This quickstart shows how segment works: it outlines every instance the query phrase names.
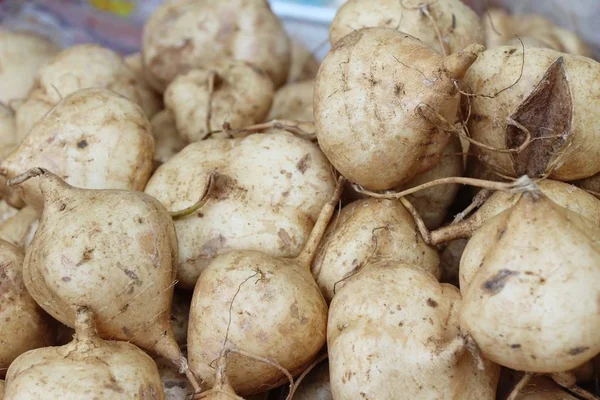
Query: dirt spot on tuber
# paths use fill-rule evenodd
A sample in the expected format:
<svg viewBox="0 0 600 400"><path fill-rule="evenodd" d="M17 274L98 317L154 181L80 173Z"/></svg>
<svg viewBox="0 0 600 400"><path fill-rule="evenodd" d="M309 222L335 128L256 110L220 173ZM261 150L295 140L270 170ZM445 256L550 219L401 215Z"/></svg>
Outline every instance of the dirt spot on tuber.
<svg viewBox="0 0 600 400"><path fill-rule="evenodd" d="M127 269L123 269L124 273L130 278L136 281L140 280L139 279L137 275L134 271Z"/></svg>
<svg viewBox="0 0 600 400"><path fill-rule="evenodd" d="M520 349L522 347L521 344L513 344L509 347L511 347L511 349Z"/></svg>
<svg viewBox="0 0 600 400"><path fill-rule="evenodd" d="M93 248L85 248L84 252L83 252L81 260L76 264L76 266L80 266L82 265L93 258L93 254L94 250Z"/></svg>
<svg viewBox="0 0 600 400"><path fill-rule="evenodd" d="M219 250L225 246L226 240L225 236L218 234L220 235L209 240L204 244L202 248L202 252L209 258L213 258L217 255Z"/></svg>
<svg viewBox="0 0 600 400"><path fill-rule="evenodd" d="M516 110L509 118L517 122L521 127L508 124L506 128L506 148L517 148L527 140L527 130L530 134L532 142L521 152L512 154L514 169L517 176L527 175L531 177L540 177L546 173L551 162L560 151L565 147L571 136L571 128L573 113L573 104L570 86L564 65L564 60L561 56L552 64L527 98L518 106Z"/></svg>
<svg viewBox="0 0 600 400"><path fill-rule="evenodd" d="M502 269L495 275L484 282L481 288L490 295L494 295L500 292L504 287L509 278L513 276L519 275L519 272L506 269Z"/></svg>
<svg viewBox="0 0 600 400"><path fill-rule="evenodd" d="M429 307L436 308L438 305L438 303L434 300L432 298L428 298L427 300L427 304Z"/></svg>
<svg viewBox="0 0 600 400"><path fill-rule="evenodd" d="M164 387L168 389L172 388L177 387L184 389L186 389L186 382L180 381L170 381L168 380L163 382Z"/></svg>
<svg viewBox="0 0 600 400"><path fill-rule="evenodd" d="M60 279L64 282L68 282L71 281L71 278L67 276L65 276Z"/></svg>
<svg viewBox="0 0 600 400"><path fill-rule="evenodd" d="M306 154L300 159L296 166L299 171L303 174L305 173L308 168L308 164L310 160L310 154Z"/></svg>
<svg viewBox="0 0 600 400"><path fill-rule="evenodd" d="M80 149L86 148L88 146L88 142L84 139L82 140L77 143L77 147Z"/></svg>
<svg viewBox="0 0 600 400"><path fill-rule="evenodd" d="M578 347L576 347L569 350L569 355L574 356L582 353L588 350L589 348L590 347L580 346Z"/></svg>
<svg viewBox="0 0 600 400"><path fill-rule="evenodd" d="M278 236L281 241L283 245L281 246L284 248L288 248L292 247L293 243L291 238L287 232L287 231L282 228L280 228L278 232Z"/></svg>

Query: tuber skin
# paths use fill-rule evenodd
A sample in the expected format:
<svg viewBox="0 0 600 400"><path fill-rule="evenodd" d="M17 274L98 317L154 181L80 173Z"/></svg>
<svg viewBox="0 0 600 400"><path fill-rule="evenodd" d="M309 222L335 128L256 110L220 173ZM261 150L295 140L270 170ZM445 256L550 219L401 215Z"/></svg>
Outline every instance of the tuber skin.
<svg viewBox="0 0 600 400"><path fill-rule="evenodd" d="M177 253L177 239L171 216L157 200L141 192L118 190L95 190L75 188L47 170L36 168L16 179L15 184L29 179L38 185L44 200L43 211L38 229L25 255L23 274L26 286L34 299L52 316L67 326L75 327L77 306L85 305L94 311L98 332L102 338L127 341L168 359L189 375L185 360L174 337L170 317L171 306L176 275Z"/></svg>
<svg viewBox="0 0 600 400"><path fill-rule="evenodd" d="M52 345L52 330L49 324L49 318L33 299L26 289L23 275L21 271L23 263L23 253L21 249L3 240L0 240L0 321L3 321L0 325L0 378L4 377L9 366L20 354L32 349Z"/></svg>
<svg viewBox="0 0 600 400"><path fill-rule="evenodd" d="M137 105L109 90L92 88L77 91L64 99L36 124L30 133L14 152L0 164L1 172L9 179L21 174L33 166L46 168L79 188L143 190L152 170L154 143L148 119ZM41 211L43 199L37 184L32 181L22 184L16 189L27 204Z"/></svg>
<svg viewBox="0 0 600 400"><path fill-rule="evenodd" d="M438 253L434 248L426 245L418 234L413 219L400 202L396 200L383 200L371 198L354 202L346 206L328 226L312 266L312 273L328 303L347 281L347 279L369 265L381 260L391 260L401 263L417 265L439 278L440 274Z"/></svg>
<svg viewBox="0 0 600 400"><path fill-rule="evenodd" d="M27 32L10 31L0 28L0 65L2 65L0 72L0 103L8 105L15 101L23 100L34 85L35 77L37 70L59 51L59 47L46 38L33 33Z"/></svg>
<svg viewBox="0 0 600 400"><path fill-rule="evenodd" d="M4 240L20 248L24 248L28 247L37 229L39 221L39 213L32 207L26 206L15 215L4 222L0 227L0 239Z"/></svg>
<svg viewBox="0 0 600 400"><path fill-rule="evenodd" d="M303 43L295 39L291 39L291 61L287 81L287 85L308 80L312 80L316 77L319 66L319 62L311 52L307 49Z"/></svg>
<svg viewBox="0 0 600 400"><path fill-rule="evenodd" d="M154 169L166 162L180 151L186 146L186 142L180 135L175 124L175 120L173 115L170 111L165 109L154 115L151 120L152 132L155 141L154 164Z"/></svg>
<svg viewBox="0 0 600 400"><path fill-rule="evenodd" d="M408 182L417 175L431 169L437 164L450 136L451 126L457 118L460 94L455 86L482 50L481 45L472 45L463 51L444 57L413 36L389 28L366 28L352 32L337 43L327 55L319 70L314 91L314 115L319 145L334 167L349 180L369 189L376 190L392 189Z"/></svg>
<svg viewBox="0 0 600 400"><path fill-rule="evenodd" d="M489 220L513 206L521 197L521 193L511 193L503 191L496 191L489 198L478 210L465 220L439 229L430 233L432 244L439 244L460 238L468 239ZM555 203L600 225L600 200L573 185L562 182L550 180L544 180L536 183L540 191Z"/></svg>
<svg viewBox="0 0 600 400"><path fill-rule="evenodd" d="M474 96L470 96L471 117L467 125L472 139L496 150L492 150L478 145L472 146L474 153L504 175L516 178L525 175L535 178L544 177L564 181L583 179L600 172L600 164L588 161L600 154L600 141L595 127L600 114L600 110L593 104L600 95L600 81L596 78L600 72L600 63L588 58L566 54L549 49L515 46L507 46L485 50L464 76L464 82Z"/></svg>
<svg viewBox="0 0 600 400"><path fill-rule="evenodd" d="M172 112L178 132L183 139L188 143L204 139L214 131L220 129L225 121L233 128L240 128L262 122L268 114L273 99L274 91L273 84L267 75L261 70L245 62L229 60L221 63L209 64L202 68L197 68L177 76L169 85L164 94L166 108Z"/></svg>
<svg viewBox="0 0 600 400"><path fill-rule="evenodd" d="M447 54L459 51L472 43L484 44L484 36L482 24L477 14L465 4L458 0L437 0L433 1L413 0L398 1L394 0L348 0L338 10L335 17L330 26L329 31L330 43L334 45L345 36L355 30L370 27L377 27L392 28L416 37L435 50L443 54Z"/></svg>
<svg viewBox="0 0 600 400"><path fill-rule="evenodd" d="M459 329L458 312L461 306L461 295L453 285L438 283L434 276L417 266L391 261L383 260L370 265L348 280L333 299L330 306L327 335L331 389L335 400L355 400L358 393L364 400L396 399L399 393L407 399L435 399L494 400L500 367L483 359L483 369L479 369L477 362L468 351Z"/></svg>
<svg viewBox="0 0 600 400"><path fill-rule="evenodd" d="M16 215L19 211L20 210L14 207L9 204L4 200L0 200L0 227L2 223L3 224L12 217Z"/></svg>
<svg viewBox="0 0 600 400"><path fill-rule="evenodd" d="M461 291L464 299L460 312L461 329L473 338L486 358L512 369L537 373L553 373L572 369L593 358L600 350L600 336L596 335L600 327L600 284L600 271L597 266L600 261L600 227L597 221L592 221L553 202L540 191L523 192L515 205L488 221L479 228L467 244L460 262Z"/></svg>
<svg viewBox="0 0 600 400"><path fill-rule="evenodd" d="M69 344L58 347L47 347L30 351L23 354L10 366L7 376L6 392L3 400L28 400L51 399L77 400L91 396L99 400L113 400L146 399L164 400L164 395L159 374L156 365L150 357L134 345L123 341L106 341L101 339L94 327L94 317L92 312L84 307L78 307L75 319L75 336Z"/></svg>
<svg viewBox="0 0 600 400"><path fill-rule="evenodd" d="M183 209L196 202L205 189L208 175L214 171L220 174L203 208L198 212L175 221L179 246L178 281L182 288L193 289L198 277L215 256L233 250L257 250L274 256L294 257L299 254L322 207L333 192L336 183L331 172L331 166L316 144L287 133L255 134L240 139L215 139L196 142L189 145L157 170L149 181L145 191L159 200L169 210Z"/></svg>
<svg viewBox="0 0 600 400"><path fill-rule="evenodd" d="M120 94L141 107L148 118L152 117L155 113L161 109L161 100L159 95L127 65L121 56L113 50L94 44L80 44L62 50L37 72L35 85L25 101L17 107L16 120L17 135L20 141L28 134L36 123L59 102L69 95L79 90L89 88L104 88Z"/></svg>
<svg viewBox="0 0 600 400"><path fill-rule="evenodd" d="M279 89L274 95L272 107L266 120L281 120L304 121L313 121L313 101L315 80L306 80L301 82L288 84Z"/></svg>
<svg viewBox="0 0 600 400"><path fill-rule="evenodd" d="M281 22L271 10L267 0L225 0L216 2L211 0L177 0L166 2L159 6L144 26L143 37L143 63L146 76L155 88L162 92L175 77L195 68L226 59L245 61L266 72L277 88L286 82L290 65L290 41Z"/></svg>
<svg viewBox="0 0 600 400"><path fill-rule="evenodd" d="M215 384L214 372L211 364L221 356L223 349L241 350L254 356L269 359L293 375L300 373L314 360L325 343L327 312L327 304L310 272L310 266L327 225L334 211L342 191L344 181L340 179L333 195L323 208L302 252L295 258L274 257L258 251L233 251L217 256L202 273L197 281L191 306L188 337L188 350L190 367L209 387ZM262 392L278 386L287 379L281 370L233 352L228 360L227 375L233 389L241 396Z"/></svg>

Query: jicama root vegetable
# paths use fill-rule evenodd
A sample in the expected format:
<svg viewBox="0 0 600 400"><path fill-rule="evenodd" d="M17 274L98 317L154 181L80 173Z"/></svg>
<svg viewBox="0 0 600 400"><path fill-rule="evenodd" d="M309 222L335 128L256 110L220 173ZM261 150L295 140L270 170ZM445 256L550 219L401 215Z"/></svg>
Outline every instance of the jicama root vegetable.
<svg viewBox="0 0 600 400"><path fill-rule="evenodd" d="M370 265L349 279L334 297L330 307L327 334L331 388L335 400L354 400L360 392L360 398L368 400L397 398L398 394L411 399L446 399L477 400L494 399L500 370L498 366L483 359L483 369L478 369L478 362L473 358L460 334L458 320L458 311L461 305L460 292L452 285L438 283L435 277L418 266L383 260Z"/></svg>
<svg viewBox="0 0 600 400"><path fill-rule="evenodd" d="M206 138L213 130L220 129L224 122L228 122L233 128L240 128L263 121L270 109L274 93L273 84L265 73L247 63L239 61L229 61L216 64L207 65L203 68L198 68L177 76L169 85L164 94L166 108L172 112L179 133L186 142L194 142Z"/></svg>
<svg viewBox="0 0 600 400"><path fill-rule="evenodd" d="M29 350L50 345L52 338L52 333L47 316L26 290L22 273L23 255L22 250L4 240L0 240L0 322L0 371L0 377L4 377L8 366L21 354Z"/></svg>
<svg viewBox="0 0 600 400"><path fill-rule="evenodd" d="M566 53L590 57L591 53L589 48L575 33L555 25L549 20L540 15L530 14L509 15L505 10L497 8L487 9L482 19L484 27L486 42L486 48L494 48L507 45L518 46L520 39L528 47L543 47Z"/></svg>
<svg viewBox="0 0 600 400"><path fill-rule="evenodd" d="M265 391L280 385L287 378L282 369L294 375L301 372L314 360L325 343L327 316L327 305L310 272L310 266L327 225L335 209L343 187L343 182L339 180L335 192L323 208L302 252L295 258L274 257L262 252L246 250L233 251L217 256L201 274L196 284L191 306L188 337L188 349L190 368L211 387L216 383L211 363L221 356L223 349L239 350L263 359L272 360L272 366L247 357L242 353L231 353L228 363L227 375L233 389L242 396Z"/></svg>
<svg viewBox="0 0 600 400"><path fill-rule="evenodd" d="M244 400L238 396L232 387L227 376L226 366L227 362L227 353L223 351L223 354L217 359L216 370L214 378L214 384L211 389L200 394L194 397L194 400Z"/></svg>
<svg viewBox="0 0 600 400"><path fill-rule="evenodd" d="M521 193L511 193L504 191L496 191L485 201L481 207L468 218L460 222L443 227L431 233L431 244L437 244L460 238L468 238L490 219L500 214L518 202L521 197ZM555 203L590 220L600 226L600 200L573 185L557 181L544 180L537 183L539 190Z"/></svg>
<svg viewBox="0 0 600 400"><path fill-rule="evenodd" d="M169 110L162 110L153 116L151 120L152 132L155 141L154 164L157 167L166 162L185 147L186 143L184 139L178 133L173 115Z"/></svg>
<svg viewBox="0 0 600 400"><path fill-rule="evenodd" d="M287 84L290 84L307 80L312 80L316 77L319 66L319 63L313 54L302 43L295 39L291 39L291 62L287 80Z"/></svg>
<svg viewBox="0 0 600 400"><path fill-rule="evenodd" d="M160 97L142 80L127 65L119 54L111 50L95 44L83 44L70 47L60 52L38 71L34 88L25 102L17 108L16 116L17 134L20 140L26 136L34 125L40 119L58 103L69 95L79 90L89 88L104 88L120 94L141 107L149 118L161 109Z"/></svg>
<svg viewBox="0 0 600 400"><path fill-rule="evenodd" d="M285 120L308 121L313 121L313 99L315 80L306 80L304 81L285 85L276 92L273 101L267 120Z"/></svg>
<svg viewBox="0 0 600 400"><path fill-rule="evenodd" d="M14 245L21 248L25 248L29 246L38 227L39 217L37 210L30 206L26 206L13 216L0 225L0 239L1 239Z"/></svg>
<svg viewBox="0 0 600 400"><path fill-rule="evenodd" d="M273 13L267 1L227 0L216 2L209 0L177 0L166 2L160 6L145 24L143 35L143 63L147 78L157 90L162 92L175 77L192 69L225 59L233 59L247 62L266 72L277 87L283 85L287 79L290 62L290 41L281 22Z"/></svg>
<svg viewBox="0 0 600 400"><path fill-rule="evenodd" d="M15 100L21 100L25 98L34 84L35 75L39 68L43 65L55 54L59 51L59 48L49 40L45 38L32 33L24 32L12 32L4 29L0 29L0 65L2 65L0 72L0 103L9 104Z"/></svg>
<svg viewBox="0 0 600 400"><path fill-rule="evenodd" d="M75 319L75 336L72 342L64 346L43 348L30 351L20 356L8 369L6 389L4 400L71 399L92 398L102 400L149 399L163 400L164 396L158 370L152 359L136 346L124 341L106 341L101 339L94 327L94 317L90 310L78 307Z"/></svg>
<svg viewBox="0 0 600 400"><path fill-rule="evenodd" d="M446 217L449 208L454 201L459 189L459 185L455 184L443 185L422 190L406 197L419 213L428 229L435 229L440 227ZM427 182L442 178L463 176L463 164L462 149L460 141L457 137L452 137L442 152L439 162L429 171L419 174L409 182L396 190L402 190L412 188Z"/></svg>
<svg viewBox="0 0 600 400"><path fill-rule="evenodd" d="M9 178L17 176L33 166L46 167L73 185L82 188L143 190L151 172L154 147L150 124L147 118L139 107L125 98L105 89L85 89L76 92L64 99L41 120L13 153L0 164L3 174ZM26 203L40 210L43 200L36 182L26 182L17 189Z"/></svg>
<svg viewBox="0 0 600 400"><path fill-rule="evenodd" d="M26 286L34 299L52 316L67 326L74 327L77 307L85 305L94 311L98 331L101 337L113 340L125 340L168 359L175 364L192 379L185 360L175 340L170 319L170 312L176 275L177 251L177 240L171 216L157 200L141 192L121 190L94 190L74 188L49 171L38 168L30 170L14 181L18 183L34 177L44 198L43 211L38 229L30 246L27 250L23 266L23 274Z"/></svg>
<svg viewBox="0 0 600 400"><path fill-rule="evenodd" d="M158 357L153 360L157 365L165 397L163 398L166 400L186 400L193 391L193 390L185 376L181 375L173 364L167 360L161 357Z"/></svg>
<svg viewBox="0 0 600 400"><path fill-rule="evenodd" d="M349 180L373 190L382 190L395 188L435 166L450 137L448 125L454 123L457 116L460 94L456 86L483 47L474 45L459 53L444 57L414 37L390 28L366 28L351 33L338 42L328 54L320 67L315 86L314 115L319 144L330 161Z"/></svg>
<svg viewBox="0 0 600 400"><path fill-rule="evenodd" d="M344 207L327 229L312 266L312 272L326 300L331 301L337 291L346 284L347 279L362 269L382 259L408 264L417 265L439 278L439 258L436 250L426 245L417 233L414 221L399 200L383 200L371 198L354 202Z"/></svg>
<svg viewBox="0 0 600 400"><path fill-rule="evenodd" d="M543 373L560 372L574 368L589 360L600 352L600 337L597 333L600 328L600 268L600 247L597 240L600 236L599 224L555 203L538 190L521 193L516 204L488 221L476 231L465 248L460 264L461 288L464 298L460 313L461 329L475 340L485 357L502 365L516 370Z"/></svg>
<svg viewBox="0 0 600 400"><path fill-rule="evenodd" d="M553 50L539 48L501 47L485 51L471 67L465 76L464 81L475 95L470 97L471 116L468 126L471 137L481 144L473 146L475 153L484 159L489 166L509 176L549 177L553 179L569 181L585 178L600 172L600 164L588 161L600 153L600 142L595 126L600 115L600 109L594 105L595 99L600 97L600 81L596 78L600 73L600 63L588 58L561 53Z"/></svg>
<svg viewBox="0 0 600 400"><path fill-rule="evenodd" d="M255 134L239 139L214 139L192 143L159 168L148 182L146 192L159 200L167 209L174 210L183 209L196 202L207 186L207 176L214 171L220 174L208 197L208 201L198 213L175 221L179 247L178 281L181 287L192 289L200 273L215 256L233 250L257 250L274 256L293 257L299 254L322 207L333 192L335 184L330 165L316 144L287 133L268 134Z"/></svg>
<svg viewBox="0 0 600 400"><path fill-rule="evenodd" d="M477 14L460 0L380 0L376 1L368 0L348 0L338 11L330 26L329 32L330 42L334 45L345 36L353 31L363 28L372 27L392 28L416 37L437 51L446 54L457 52L473 43L484 44L484 34L481 22Z"/></svg>

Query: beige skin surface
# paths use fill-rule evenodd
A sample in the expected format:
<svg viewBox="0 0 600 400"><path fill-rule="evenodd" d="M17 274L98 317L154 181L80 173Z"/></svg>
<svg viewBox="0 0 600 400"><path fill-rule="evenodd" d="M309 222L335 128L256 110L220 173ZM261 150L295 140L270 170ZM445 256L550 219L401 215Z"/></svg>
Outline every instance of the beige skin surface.
<svg viewBox="0 0 600 400"><path fill-rule="evenodd" d="M26 206L13 216L0 225L0 239L4 240L18 247L23 248L27 247L30 243L37 229L39 221L39 214L35 208L28 206Z"/></svg>
<svg viewBox="0 0 600 400"><path fill-rule="evenodd" d="M478 369L477 364L465 347L458 325L458 311L461 305L460 293L453 285L438 283L434 276L424 271L421 267L386 261L382 261L371 265L347 281L346 285L335 295L330 307L327 338L330 368L330 378L333 397L338 400L354 399L377 400L396 399L399 393L410 399L441 399L494 400L500 367L485 360L484 371Z"/></svg>
<svg viewBox="0 0 600 400"><path fill-rule="evenodd" d="M0 29L0 64L2 67L0 70L0 103L9 104L14 101L22 100L27 97L28 92L34 86L34 80L37 70L59 51L59 47L47 39L32 33L22 32L12 32L4 29Z"/></svg>
<svg viewBox="0 0 600 400"><path fill-rule="evenodd" d="M600 156L600 144L597 121L600 116L600 110L594 105L600 94L600 81L596 78L600 72L600 63L588 58L566 54L548 49L526 47L523 65L523 50L520 45L486 50L471 67L465 76L464 81L472 93L484 94L494 98L482 96L471 97L471 117L467 126L473 139L498 149L517 148L521 141L514 142L514 136L521 136L524 140L524 133L513 127L507 128L507 118L511 117L530 131L533 137L561 136L560 137L535 140L526 150L518 154L508 154L484 149L478 146L471 146L477 154L486 158L488 163L500 170L503 174L518 177L526 173L531 177L548 174L551 179L569 181L588 177L600 172L600 163L590 162ZM549 78L545 75L552 65L556 67L554 75ZM535 88L545 87L536 93ZM520 164L528 164L527 169ZM541 81L546 76L549 80Z"/></svg>
<svg viewBox="0 0 600 400"><path fill-rule="evenodd" d="M178 133L173 115L169 110L162 110L153 116L151 120L152 132L154 138L155 144L154 161L156 167L166 162L185 147L186 143L184 139Z"/></svg>
<svg viewBox="0 0 600 400"><path fill-rule="evenodd" d="M36 400L44 398L71 400L78 400L84 398L92 398L102 400L118 400L141 399L164 400L164 396L160 378L156 365L151 358L138 348L130 343L119 341L105 341L100 338L93 327L93 316L85 321L78 321L75 338L69 344L58 347L48 347L30 351L20 356L10 367L7 376L7 382L4 400ZM78 326L82 322L86 326Z"/></svg>
<svg viewBox="0 0 600 400"><path fill-rule="evenodd" d="M0 318L1 322L0 327L0 377L4 377L9 366L18 356L27 351L36 348L51 345L52 335L47 316L26 290L21 270L23 263L23 255L22 250L4 240L0 240Z"/></svg>
<svg viewBox="0 0 600 400"><path fill-rule="evenodd" d="M425 244L417 233L413 219L398 200L382 200L370 198L356 201L345 207L329 225L312 266L312 272L325 298L330 301L346 282L348 278L362 269L380 260L388 260L420 266L437 277L440 275L438 254L435 249Z"/></svg>
<svg viewBox="0 0 600 400"><path fill-rule="evenodd" d="M5 223L8 219L12 217L18 213L19 209L13 207L3 200L0 200L0 224L1 224Z"/></svg>
<svg viewBox="0 0 600 400"><path fill-rule="evenodd" d="M444 58L437 52L414 37L390 28L367 28L351 33L338 42L325 58L318 73L314 95L314 116L319 144L333 165L348 179L372 190L382 190L395 188L435 166L450 137L448 132L437 127L455 123L460 93L454 85L474 60L480 48L476 46L467 51Z"/></svg>
<svg viewBox="0 0 600 400"><path fill-rule="evenodd" d="M165 92L164 96L166 108L172 112L180 136L188 143L204 139L214 130L220 130L223 124L227 121L233 129L241 128L261 122L265 119L270 109L274 93L273 85L267 74L245 62L237 61L229 61L218 64L208 65L201 69L194 69L178 76L170 83Z"/></svg>
<svg viewBox="0 0 600 400"><path fill-rule="evenodd" d="M145 192L155 197L169 210L182 210L197 202L206 188L208 175L215 170L221 174L201 211L175 221L179 245L178 281L181 287L192 289L199 275L214 257L227 251L244 249L261 251L274 256L292 257L299 254L310 232L322 206L333 192L334 181L329 164L317 145L287 133L268 134L254 134L242 139L214 139L197 142L189 145L157 170L148 183Z"/></svg>
<svg viewBox="0 0 600 400"><path fill-rule="evenodd" d="M496 191L469 217L465 220L442 228L432 233L433 242L437 244L460 238L468 239L478 229L489 220L511 207L519 201L521 194L502 191ZM600 200L575 186L567 183L547 179L536 183L543 194L557 204L588 219L600 226Z"/></svg>
<svg viewBox="0 0 600 400"><path fill-rule="evenodd" d="M600 328L600 268L600 228L598 224L556 204L541 194L524 193L514 206L485 223L468 242L461 260L461 289L464 299L460 314L461 330L471 335L487 358L514 370L548 373L560 372L574 368L591 359L600 351L600 337L597 333Z"/></svg>
<svg viewBox="0 0 600 400"><path fill-rule="evenodd" d="M143 190L151 172L154 147L150 124L147 118L139 107L125 98L105 89L83 89L67 97L39 122L14 152L0 164L0 168L5 172L8 178L14 177L33 167L44 167L57 174L71 184L81 188ZM18 187L19 194L29 204L40 210L43 200L39 189L35 181L29 181Z"/></svg>
<svg viewBox="0 0 600 400"><path fill-rule="evenodd" d="M306 80L298 83L289 83L278 90L274 95L272 107L266 120L272 120L277 119L282 120L305 121L313 121L313 97L315 80Z"/></svg>
<svg viewBox="0 0 600 400"><path fill-rule="evenodd" d="M174 361L181 358L181 353L174 339L170 319L170 313L174 282L176 277L177 242L171 217L157 200L141 192L118 190L89 190L74 188L49 172L36 179L44 197L44 211L37 231L25 257L23 272L28 291L47 312L67 326L74 327L76 306L84 305L95 311L98 331L103 338L127 341Z"/></svg>
<svg viewBox="0 0 600 400"><path fill-rule="evenodd" d="M315 57L305 46L305 45L296 40L292 39L291 42L291 61L287 84L299 82L306 80L310 80L315 78L319 67L319 63Z"/></svg>
<svg viewBox="0 0 600 400"><path fill-rule="evenodd" d="M17 132L20 141L31 131L35 123L39 120L58 103L67 96L79 90L87 88L105 88L120 94L141 107L149 118L161 109L161 99L125 62L119 54L111 50L95 44L84 44L71 47L62 51L54 57L43 67L37 73L35 86L25 102L18 106L16 118Z"/></svg>
<svg viewBox="0 0 600 400"><path fill-rule="evenodd" d="M392 28L416 37L439 52L447 54L459 51L473 43L484 44L484 35L480 19L474 11L458 0L441 0L433 1L411 0L400 1L394 0L348 0L338 11L330 26L330 41L333 45L346 35L355 30L368 27L379 27ZM422 4L427 4L426 10L431 14L431 20L423 12Z"/></svg>
<svg viewBox="0 0 600 400"><path fill-rule="evenodd" d="M175 77L192 69L224 59L231 59L245 61L266 72L276 87L283 85L287 79L291 56L290 41L281 22L272 12L267 0L229 0L216 2L209 0L173 0L165 3L158 8L146 23L143 34L143 62L146 76L156 89L162 92Z"/></svg>
<svg viewBox="0 0 600 400"><path fill-rule="evenodd" d="M574 33L558 26L540 15L531 14L509 15L504 9L488 9L482 17L485 33L487 49L507 45L520 45L517 37L523 40L524 44L533 47L542 47L577 55L591 57L591 52L587 45Z"/></svg>
<svg viewBox="0 0 600 400"><path fill-rule="evenodd" d="M3 159L9 155L16 147L18 143L16 135L15 117L12 109L0 103L0 158Z"/></svg>

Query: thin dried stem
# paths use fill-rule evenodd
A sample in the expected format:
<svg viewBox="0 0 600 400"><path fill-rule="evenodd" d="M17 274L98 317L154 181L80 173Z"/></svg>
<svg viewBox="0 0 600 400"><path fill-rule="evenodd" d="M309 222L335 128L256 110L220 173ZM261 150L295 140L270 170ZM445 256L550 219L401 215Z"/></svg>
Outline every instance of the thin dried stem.
<svg viewBox="0 0 600 400"><path fill-rule="evenodd" d="M252 133L258 133L263 132L269 129L277 129L286 131L295 135L311 141L317 141L315 125L312 121L273 120L266 122L237 129L232 129L229 124L223 124L223 132L229 137L233 138L245 136ZM222 131L215 131L211 133L218 133Z"/></svg>
<svg viewBox="0 0 600 400"><path fill-rule="evenodd" d="M456 215L452 223L455 224L460 222L469 215L476 209L478 208L491 196L492 192L487 189L482 189L473 199L470 205L461 212Z"/></svg>
<svg viewBox="0 0 600 400"><path fill-rule="evenodd" d="M400 198L400 200L403 205L409 212L413 218L418 230L422 237L425 243L428 244L432 241L430 232L426 226L422 218L416 209L408 199L404 197Z"/></svg>
<svg viewBox="0 0 600 400"><path fill-rule="evenodd" d="M49 170L39 167L35 167L37 168L32 168L21 174L13 178L8 180L7 185L10 186L18 185L32 178L47 174Z"/></svg>
<svg viewBox="0 0 600 400"><path fill-rule="evenodd" d="M521 378L517 384L513 389L507 399L508 400L516 400L519 395L521 391L529 382L530 381L534 374L530 372L526 372Z"/></svg>
<svg viewBox="0 0 600 400"><path fill-rule="evenodd" d="M207 105L205 125L206 133L212 132L211 124L212 112L212 102L216 84L218 76L217 72L213 70L210 70L207 79Z"/></svg>
<svg viewBox="0 0 600 400"><path fill-rule="evenodd" d="M210 194L213 189L215 182L220 175L218 172L214 171L209 174L207 179L207 183L203 192L199 199L196 203L191 206L179 211L170 212L171 217L175 220L188 216L196 212L206 204L210 197Z"/></svg>
<svg viewBox="0 0 600 400"><path fill-rule="evenodd" d="M429 10L429 5L425 5L421 7L420 6L420 11L427 17L433 26L435 32L439 42L440 47L444 56L447 56L449 52L447 47L448 47L446 43L444 43L443 38L441 32L437 23L431 14Z"/></svg>
<svg viewBox="0 0 600 400"><path fill-rule="evenodd" d="M308 367L303 371L301 375L297 378L295 383L294 386L290 392L288 396L289 399L292 400L294 396L296 391L305 377L319 364L328 358L328 355L329 354L325 353L320 356Z"/></svg>

